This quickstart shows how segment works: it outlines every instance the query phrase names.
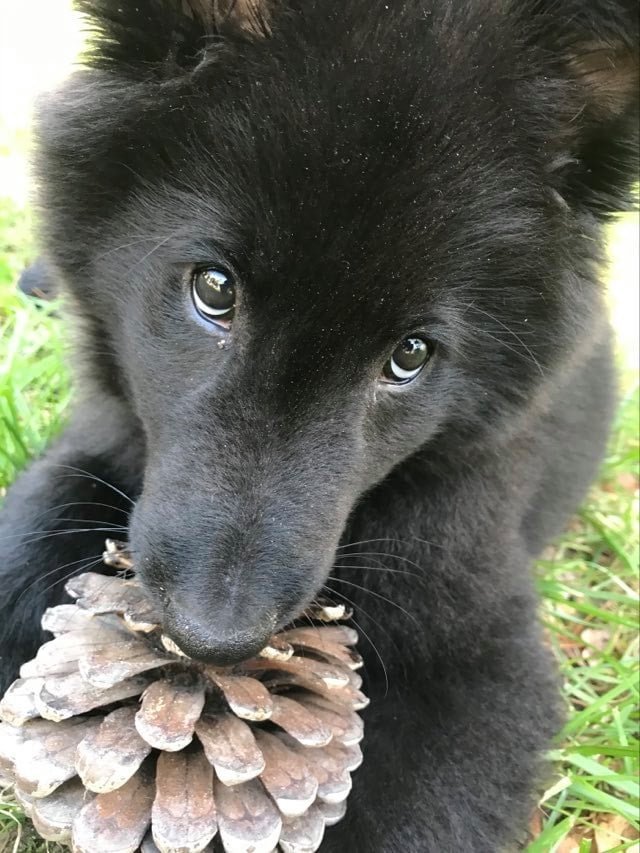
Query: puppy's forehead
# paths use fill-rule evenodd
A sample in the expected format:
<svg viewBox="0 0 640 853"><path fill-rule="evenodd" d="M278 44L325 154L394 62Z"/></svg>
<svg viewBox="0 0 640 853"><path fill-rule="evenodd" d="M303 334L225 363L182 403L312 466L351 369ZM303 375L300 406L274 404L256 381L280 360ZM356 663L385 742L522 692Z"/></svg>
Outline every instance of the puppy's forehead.
<svg viewBox="0 0 640 853"><path fill-rule="evenodd" d="M404 326L406 303L418 308L429 303L435 285L458 279L456 268L466 251L471 226L476 242L482 226L475 215L467 215L472 187L471 173L444 166L437 150L421 157L419 173L416 169L416 151L406 144L402 155L388 153L357 126L356 116L330 131L313 123L295 133L278 127L278 116L268 131L269 114L261 116L261 135L249 130L226 145L212 136L208 151L217 148L217 153L202 159L196 156L180 166L176 181L187 183L178 195L171 191L155 208L162 221L169 215L174 220L156 229L160 235L178 228L184 240L178 253L196 263L219 259L237 269L247 289L264 310L281 310L294 295L302 309L315 310L326 305L328 310L352 314L374 305L391 319L396 310ZM497 220L488 202L483 211L488 224ZM384 118L392 128L393 117Z"/></svg>
<svg viewBox="0 0 640 853"><path fill-rule="evenodd" d="M181 231L193 262L230 257L255 305L268 314L286 311L295 297L298 312L331 312L351 322L367 311L383 314L395 334L413 323L412 314L428 310L431 298L447 284L480 277L482 264L494 253L495 243L526 235L526 199L518 208L518 157L509 151L509 112L488 81L476 86L468 77L483 79L481 67L459 69L460 82L452 81L451 67L442 75L443 52L432 40L421 62L404 60L400 50L382 60L372 49L347 68L339 46L322 57L306 57L299 44L274 57L267 39L264 58L245 64L243 58L227 79L214 64L155 108L155 126L145 143L152 151L155 139L166 167L162 185L170 188L155 213L163 222L157 233L170 233L172 224ZM509 204L510 223L504 224L504 200Z"/></svg>

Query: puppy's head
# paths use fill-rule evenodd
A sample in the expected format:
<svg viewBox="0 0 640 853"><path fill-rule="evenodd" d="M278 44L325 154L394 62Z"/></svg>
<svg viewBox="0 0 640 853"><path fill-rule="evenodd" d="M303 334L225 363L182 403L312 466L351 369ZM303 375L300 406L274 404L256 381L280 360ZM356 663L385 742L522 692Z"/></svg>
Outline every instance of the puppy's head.
<svg viewBox="0 0 640 853"><path fill-rule="evenodd" d="M116 394L127 399L146 436L145 478L130 530L141 576L165 607L169 631L188 653L224 663L248 656L317 594L331 568L349 515L362 496L414 453L458 453L507 430L589 336L595 298L589 237L601 212L619 204L630 180L637 51L626 2L610 3L600 16L586 1L559 19L555 4L486 1L452 5L435 2L274 2L270 4L86 0L82 5L98 34L88 63L41 112L39 169L49 258L61 271L82 318L92 393Z"/></svg>

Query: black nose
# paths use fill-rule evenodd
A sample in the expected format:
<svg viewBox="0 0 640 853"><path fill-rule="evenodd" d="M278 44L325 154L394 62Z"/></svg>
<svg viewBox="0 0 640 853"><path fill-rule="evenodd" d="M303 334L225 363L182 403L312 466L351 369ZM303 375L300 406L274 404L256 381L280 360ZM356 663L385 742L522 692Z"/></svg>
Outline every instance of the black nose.
<svg viewBox="0 0 640 853"><path fill-rule="evenodd" d="M228 624L228 620L212 619L211 622L195 618L184 612L174 614L169 612L165 622L165 632L179 647L189 657L208 663L221 666L232 665L253 657L266 645L275 627L275 618L265 617L258 624L246 629Z"/></svg>

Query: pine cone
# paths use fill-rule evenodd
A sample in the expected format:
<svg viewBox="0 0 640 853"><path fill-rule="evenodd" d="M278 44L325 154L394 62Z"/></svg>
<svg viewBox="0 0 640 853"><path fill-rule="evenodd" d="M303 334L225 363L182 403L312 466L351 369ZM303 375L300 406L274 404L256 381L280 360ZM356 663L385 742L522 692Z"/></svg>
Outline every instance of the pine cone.
<svg viewBox="0 0 640 853"><path fill-rule="evenodd" d="M319 848L325 828L344 817L353 772L361 762L362 721L355 712L367 705L357 670L363 662L353 648L358 634L342 625L294 627L275 635L260 655L234 667L215 667L191 660L161 631L159 615L135 579L87 573L70 580L65 588L77 603L53 607L44 614L42 625L56 637L43 645L0 701L0 774L13 784L16 796L44 839L70 845L76 853L193 853L223 849L229 853L306 853ZM344 606L319 606L305 615L327 622L346 617ZM122 545L108 542L106 563L129 569L132 565Z"/></svg>

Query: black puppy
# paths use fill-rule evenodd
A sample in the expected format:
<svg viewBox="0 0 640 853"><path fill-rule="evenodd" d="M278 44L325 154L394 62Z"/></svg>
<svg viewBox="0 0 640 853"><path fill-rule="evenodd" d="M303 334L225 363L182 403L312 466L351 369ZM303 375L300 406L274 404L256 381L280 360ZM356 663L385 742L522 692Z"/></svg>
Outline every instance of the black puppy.
<svg viewBox="0 0 640 853"><path fill-rule="evenodd" d="M96 36L88 65L42 108L38 128L43 240L47 264L62 281L79 335L77 404L66 432L9 492L0 527L0 647L5 684L41 641L38 623L43 607L60 600L62 579L100 558L105 531L126 528L143 582L163 606L169 631L186 652L224 664L254 653L274 629L290 621L327 584L336 599L352 599L363 634L370 696L364 757L345 821L327 833L323 851L438 853L499 850L523 831L540 752L558 725L556 679L540 640L529 565L582 497L603 453L614 393L611 342L598 284L602 218L623 202L634 173L638 64L636 0L274 0L255 5L248 0L82 0Z"/></svg>

